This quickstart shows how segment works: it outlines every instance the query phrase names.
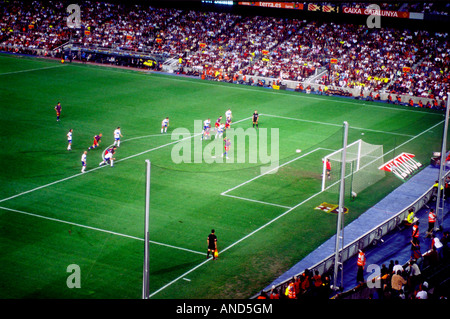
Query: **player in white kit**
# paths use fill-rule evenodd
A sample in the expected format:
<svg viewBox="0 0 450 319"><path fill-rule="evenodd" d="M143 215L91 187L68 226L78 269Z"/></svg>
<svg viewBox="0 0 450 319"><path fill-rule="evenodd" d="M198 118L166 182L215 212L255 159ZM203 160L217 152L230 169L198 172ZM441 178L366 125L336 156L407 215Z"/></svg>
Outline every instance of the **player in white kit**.
<svg viewBox="0 0 450 319"><path fill-rule="evenodd" d="M114 144L112 145L119 147L120 147L120 138L124 136L121 134L121 130L120 127L116 127L118 128L114 131Z"/></svg>
<svg viewBox="0 0 450 319"><path fill-rule="evenodd" d="M217 127L217 131L215 136L216 140L218 138L222 138L225 126L225 124L220 124L218 128Z"/></svg>
<svg viewBox="0 0 450 319"><path fill-rule="evenodd" d="M82 168L81 171L83 173L85 173L86 166L87 160L86 162L87 155L87 151L84 151L84 152L81 157Z"/></svg>
<svg viewBox="0 0 450 319"><path fill-rule="evenodd" d="M167 117L164 119L163 120L161 124L161 133L167 133L167 129L169 125L169 117Z"/></svg>
<svg viewBox="0 0 450 319"><path fill-rule="evenodd" d="M225 113L226 119L229 120L230 124L231 123L232 117L232 113L231 109L228 109Z"/></svg>
<svg viewBox="0 0 450 319"><path fill-rule="evenodd" d="M69 150L70 152L72 143L72 137L73 129L70 129L68 133L67 134L68 145L67 150Z"/></svg>
<svg viewBox="0 0 450 319"><path fill-rule="evenodd" d="M210 139L210 134L211 122L209 118L208 119L204 121L203 126L202 137L202 141L205 137L205 139Z"/></svg>

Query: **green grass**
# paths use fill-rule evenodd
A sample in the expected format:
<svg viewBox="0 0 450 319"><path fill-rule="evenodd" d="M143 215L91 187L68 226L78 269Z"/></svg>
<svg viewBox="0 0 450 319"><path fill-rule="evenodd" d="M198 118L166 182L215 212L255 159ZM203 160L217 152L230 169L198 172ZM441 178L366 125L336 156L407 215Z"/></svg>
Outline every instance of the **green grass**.
<svg viewBox="0 0 450 319"><path fill-rule="evenodd" d="M427 165L431 152L440 150L443 117L441 113L346 99L303 94L170 76L76 64L62 64L53 61L0 55L1 132L0 217L1 298L141 298L142 287L145 187L145 159L151 159L150 274L150 292L153 298L249 298L291 267L335 233L336 217L313 209L324 201L338 203L337 193L320 192L321 157L328 152L341 148L343 120L350 124L349 143L362 137L366 142L384 145L385 161L403 151L415 154L418 160ZM269 174L242 185L226 194L253 200L226 197L220 194L260 175L262 163L173 163L171 155L175 143L170 134L159 135L161 119L170 115L170 133L177 128L185 128L194 133L194 120L215 119L228 109L232 109L236 127L251 128L250 116L256 108L261 113L260 128L278 128L280 164L311 153L282 167L274 174ZM358 195L358 200L345 202L349 210L345 220L349 223L402 183L389 173L384 179ZM98 169L102 150L113 142L112 134L117 125L122 128L123 139L114 168L106 167ZM221 254L219 260L205 262L206 238L212 228L216 229ZM80 156L92 142L92 137L101 132L103 136L102 147L88 152L86 174L80 174ZM69 275L66 268L72 264L80 265L81 288L68 289L66 282ZM73 151L66 151L66 133L73 128ZM57 123L53 107L59 100L62 104L62 119ZM294 153L297 148L302 149L302 154Z"/></svg>

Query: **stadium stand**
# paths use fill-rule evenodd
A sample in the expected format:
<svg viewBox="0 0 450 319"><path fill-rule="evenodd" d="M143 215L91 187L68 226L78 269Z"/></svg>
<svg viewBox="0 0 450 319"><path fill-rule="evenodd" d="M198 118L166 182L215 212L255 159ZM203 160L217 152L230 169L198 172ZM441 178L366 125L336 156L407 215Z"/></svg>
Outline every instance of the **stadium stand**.
<svg viewBox="0 0 450 319"><path fill-rule="evenodd" d="M389 94L396 102L399 95L401 104L442 109L449 89L449 45L447 33L388 28L369 28L365 25L301 20L291 18L252 16L244 16L223 12L209 12L170 8L156 8L139 4L122 4L99 2L80 2L82 25L77 30L67 27L67 3L61 1L50 4L44 1L22 2L1 2L0 7L3 18L0 24L0 50L10 52L102 63L173 72L215 80L295 90L301 85L304 92L322 94L349 96L371 100L389 101ZM388 7L382 9L434 11L440 14L448 13L449 6L413 3L395 7L391 4L381 4ZM349 3L355 7L364 7L368 4ZM150 60L155 63L143 63Z"/></svg>

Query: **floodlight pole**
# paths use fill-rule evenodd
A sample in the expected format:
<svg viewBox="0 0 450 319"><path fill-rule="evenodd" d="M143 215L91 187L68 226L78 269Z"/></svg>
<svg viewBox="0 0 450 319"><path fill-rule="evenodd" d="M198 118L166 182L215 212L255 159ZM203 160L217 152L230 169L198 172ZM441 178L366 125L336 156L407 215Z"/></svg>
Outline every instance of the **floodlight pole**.
<svg viewBox="0 0 450 319"><path fill-rule="evenodd" d="M150 196L150 179L151 163L149 160L145 160L147 169L146 174L146 188L145 211L145 226L144 253L143 280L143 284L142 299L149 299L149 218Z"/></svg>
<svg viewBox="0 0 450 319"><path fill-rule="evenodd" d="M442 181L444 173L444 169L446 157L446 151L447 137L448 125L450 104L449 97L450 99L450 94L447 94L447 98L446 113L444 126L442 144L439 175L438 181L438 185L436 203L436 210L437 222L435 225L434 231L437 231L442 228L443 222L444 217L443 204L441 208L441 193Z"/></svg>
<svg viewBox="0 0 450 319"><path fill-rule="evenodd" d="M342 149L341 170L339 198L338 216L336 238L335 256L334 267L334 289L337 290L337 279L340 266L341 268L341 287L343 284L343 264L341 260L341 250L344 244L343 232L344 234L343 221L344 207L345 185L346 154L347 149L348 131L348 123L344 120L343 127L343 144ZM341 243L341 249L338 247Z"/></svg>

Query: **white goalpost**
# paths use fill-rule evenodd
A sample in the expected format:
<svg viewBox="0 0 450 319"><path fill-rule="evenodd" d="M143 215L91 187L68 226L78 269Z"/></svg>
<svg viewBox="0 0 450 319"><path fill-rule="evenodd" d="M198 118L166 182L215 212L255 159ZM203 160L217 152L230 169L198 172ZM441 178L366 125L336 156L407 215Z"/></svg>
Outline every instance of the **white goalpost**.
<svg viewBox="0 0 450 319"><path fill-rule="evenodd" d="M383 146L366 143L360 139L346 146L345 172L339 169L342 161L342 148L334 152L329 154L323 158L322 183L322 191L329 189L338 191L338 187L332 187L341 179L341 174L345 174L345 178L349 178L348 184L353 195L356 194L378 181L385 176L385 172L377 168L383 164ZM327 174L327 160L330 160L331 171Z"/></svg>

